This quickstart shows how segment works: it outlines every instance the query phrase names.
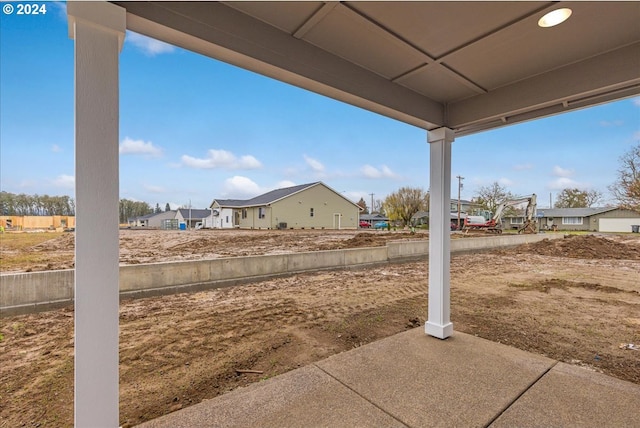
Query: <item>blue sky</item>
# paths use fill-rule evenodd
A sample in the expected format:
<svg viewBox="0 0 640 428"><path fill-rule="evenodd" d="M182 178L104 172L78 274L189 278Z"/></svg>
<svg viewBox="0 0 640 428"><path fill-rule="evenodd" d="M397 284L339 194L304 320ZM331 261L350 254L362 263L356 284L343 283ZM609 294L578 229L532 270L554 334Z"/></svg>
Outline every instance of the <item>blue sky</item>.
<svg viewBox="0 0 640 428"><path fill-rule="evenodd" d="M161 205L207 207L214 198L247 198L283 186L322 181L356 202L361 196L370 204L372 192L378 200L403 186L428 188L429 151L424 130L132 33L128 33L120 58L120 195L125 198ZM73 41L68 38L64 4L47 3L47 14L38 16L0 15L0 189L15 193L73 195L74 177L73 92ZM452 146L452 196L457 197L457 175L465 176L462 198L472 199L479 187L497 181L516 196L537 193L542 208L565 187L600 190L611 203L607 186L615 181L619 157L640 141L640 96L579 111L458 138Z"/></svg>

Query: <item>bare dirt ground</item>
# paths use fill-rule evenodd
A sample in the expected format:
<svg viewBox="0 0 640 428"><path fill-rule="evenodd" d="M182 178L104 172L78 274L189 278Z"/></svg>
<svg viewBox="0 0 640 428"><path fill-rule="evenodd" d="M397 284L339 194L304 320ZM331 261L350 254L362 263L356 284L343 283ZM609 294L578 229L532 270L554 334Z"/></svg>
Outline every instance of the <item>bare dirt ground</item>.
<svg viewBox="0 0 640 428"><path fill-rule="evenodd" d="M308 273L231 288L127 301L120 304L120 412L122 425L131 426L251 383L297 368L339 352L424 324L427 304L427 262L421 261L363 269ZM491 252L453 256L451 269L452 297L452 319L455 329L640 384L640 352L630 344L640 344L640 237L632 235L615 236L577 236ZM73 425L73 308L0 319L0 427L64 427ZM307 240L307 250L324 244L317 236ZM232 235L225 251L230 251L234 240ZM248 368L262 373L240 373ZM141 247L140 252L160 253ZM185 246L184 257L193 255ZM305 242L298 233L296 241Z"/></svg>
<svg viewBox="0 0 640 428"><path fill-rule="evenodd" d="M419 231L414 234L407 231L392 231L348 230L335 231L323 230L207 230L185 231L137 230L120 230L120 264L134 264L158 262L272 254L360 247L383 246L390 240L427 239L428 233ZM74 233L54 234L40 233L40 242L29 246L33 238L22 245L11 245L18 239L17 235L5 234L2 238L4 242L1 249L3 263L0 264L1 273L66 269L72 269L74 265Z"/></svg>

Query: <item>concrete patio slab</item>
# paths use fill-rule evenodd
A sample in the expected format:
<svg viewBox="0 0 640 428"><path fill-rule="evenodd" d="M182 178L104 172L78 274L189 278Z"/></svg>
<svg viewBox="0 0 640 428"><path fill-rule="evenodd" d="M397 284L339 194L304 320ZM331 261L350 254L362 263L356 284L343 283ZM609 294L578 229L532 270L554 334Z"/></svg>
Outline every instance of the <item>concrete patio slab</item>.
<svg viewBox="0 0 640 428"><path fill-rule="evenodd" d="M414 329L345 353L339 354L317 363L319 367L387 413L409 426L420 427L487 426L557 362L550 359L458 332L446 340L440 340L426 335L422 329Z"/></svg>
<svg viewBox="0 0 640 428"><path fill-rule="evenodd" d="M494 428L519 426L524 427L640 427L640 385L623 381L583 368L562 363L558 364L533 386L512 406L490 426Z"/></svg>
<svg viewBox="0 0 640 428"><path fill-rule="evenodd" d="M231 392L140 425L144 428L219 427L450 427L620 427L640 426L637 410L640 406L640 386L587 370L459 332L444 341L426 335L421 327L333 356L309 366Z"/></svg>
<svg viewBox="0 0 640 428"><path fill-rule="evenodd" d="M388 427L407 427L401 423L366 401L315 366L307 366L265 381L241 388L216 398L144 423L139 427L150 428L236 427L240 428L253 427Z"/></svg>

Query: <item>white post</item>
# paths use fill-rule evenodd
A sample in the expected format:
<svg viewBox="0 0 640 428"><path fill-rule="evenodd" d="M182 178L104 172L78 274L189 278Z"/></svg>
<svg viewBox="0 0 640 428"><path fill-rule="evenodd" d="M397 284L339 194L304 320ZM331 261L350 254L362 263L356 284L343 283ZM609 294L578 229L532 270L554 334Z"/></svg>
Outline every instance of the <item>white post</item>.
<svg viewBox="0 0 640 428"><path fill-rule="evenodd" d="M429 288L428 319L425 326L425 332L430 335L441 339L445 339L453 334L453 325L450 321L450 233L451 151L451 144L454 139L454 132L446 127L427 132L430 146L430 198L429 221Z"/></svg>
<svg viewBox="0 0 640 428"><path fill-rule="evenodd" d="M75 41L75 172L76 192L75 283L75 427L119 427L118 329L119 287L118 243L119 203L119 155L118 151L119 129L119 56L126 30L126 10L120 7L106 2L68 2L69 34Z"/></svg>

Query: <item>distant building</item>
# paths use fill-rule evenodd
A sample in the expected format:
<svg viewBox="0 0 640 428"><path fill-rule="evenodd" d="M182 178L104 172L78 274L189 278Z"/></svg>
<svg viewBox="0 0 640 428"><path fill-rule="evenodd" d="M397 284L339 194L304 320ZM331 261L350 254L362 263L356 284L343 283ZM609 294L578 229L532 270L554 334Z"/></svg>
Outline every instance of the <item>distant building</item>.
<svg viewBox="0 0 640 428"><path fill-rule="evenodd" d="M58 230L62 230L66 228L75 228L75 216L59 215L54 215L52 216L0 216L0 224L6 231L15 230L33 230L37 229Z"/></svg>
<svg viewBox="0 0 640 428"><path fill-rule="evenodd" d="M388 222L389 218L388 217L378 213L374 214L360 214L359 219L360 217L360 221L366 221L371 226L372 226L377 222Z"/></svg>
<svg viewBox="0 0 640 428"><path fill-rule="evenodd" d="M204 223L205 219L211 216L211 211L208 209L196 209L180 208L182 209L166 211L158 213L152 213L142 216L130 218L128 220L129 227L151 228L154 229L163 228L163 224L166 224L166 220L177 220L178 225L183 224L185 228L195 228L198 223Z"/></svg>
<svg viewBox="0 0 640 428"><path fill-rule="evenodd" d="M640 213L615 207L603 207L597 208L560 208L544 209L538 208L537 213L540 230L593 231L602 232L632 232L632 225L640 225ZM524 220L522 213L515 213L517 214L503 217L503 228L508 229L516 229L523 224Z"/></svg>
<svg viewBox="0 0 640 428"><path fill-rule="evenodd" d="M468 200L460 199L460 212L466 213L470 213L472 210L473 206L473 202ZM451 198L450 203L450 211L452 212L456 212L457 214L458 208L458 199Z"/></svg>
<svg viewBox="0 0 640 428"><path fill-rule="evenodd" d="M247 200L214 199L210 206L211 210L211 217L205 220L205 224L218 228L271 229L357 229L361 207L321 182L311 183L274 190Z"/></svg>
<svg viewBox="0 0 640 428"><path fill-rule="evenodd" d="M203 227L205 225L206 219L210 217L212 213L210 209L196 209L183 208L176 210L175 217L180 223L185 223L187 228L195 228L198 223L202 223Z"/></svg>

